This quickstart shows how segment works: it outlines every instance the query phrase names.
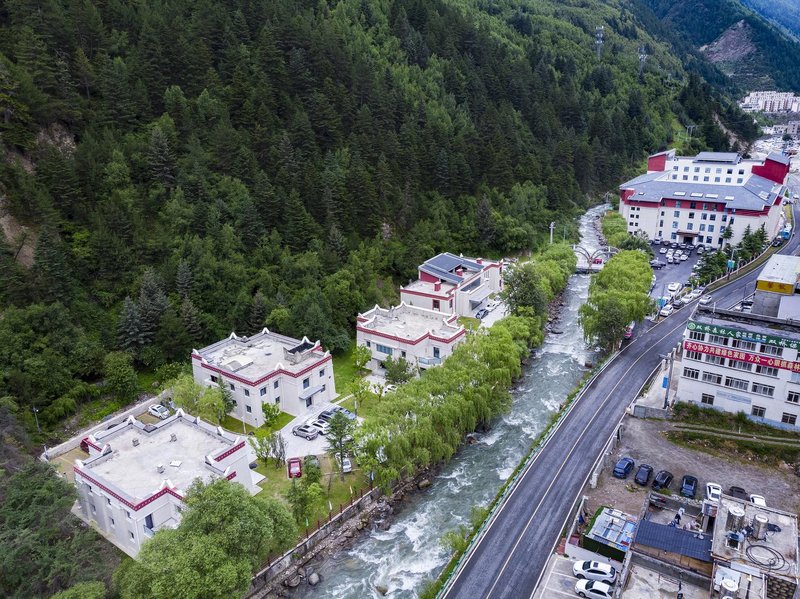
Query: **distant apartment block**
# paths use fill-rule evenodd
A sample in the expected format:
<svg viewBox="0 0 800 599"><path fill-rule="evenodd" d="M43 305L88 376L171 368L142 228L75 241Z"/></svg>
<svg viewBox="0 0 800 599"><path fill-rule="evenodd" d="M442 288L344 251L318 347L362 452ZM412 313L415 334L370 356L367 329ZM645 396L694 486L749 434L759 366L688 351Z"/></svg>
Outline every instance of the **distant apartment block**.
<svg viewBox="0 0 800 599"><path fill-rule="evenodd" d="M731 231L730 245L741 241L748 225L753 232L764 225L768 238L776 237L783 225L784 218L781 205L790 163L789 157L778 153L770 153L765 160L745 160L737 153L702 152L692 157L677 156L674 149L649 156L647 173L620 185L620 202L619 211L626 220L629 234L644 233L651 239L658 238L695 245L702 244L708 247L722 247L727 229Z"/></svg>
<svg viewBox="0 0 800 599"><path fill-rule="evenodd" d="M357 317L357 343L370 349L373 358L367 366L374 372L380 371L385 360L390 356L394 359L404 359L414 366L424 369L441 364L465 338L465 328L457 323L458 316L454 314L446 315L440 312L401 303L399 306L383 309L377 306Z"/></svg>
<svg viewBox="0 0 800 599"><path fill-rule="evenodd" d="M418 267L419 279L400 289L401 301L409 306L415 306L448 314L454 313L463 316L472 316L486 301L491 294L502 290L502 264L498 262L466 258L449 253L442 253L428 260Z"/></svg>
<svg viewBox="0 0 800 599"><path fill-rule="evenodd" d="M741 108L746 112L761 111L769 113L786 112L800 112L800 97L796 96L791 92L763 91L755 91L746 96L740 103Z"/></svg>
<svg viewBox="0 0 800 599"><path fill-rule="evenodd" d="M253 451L245 439L178 410L169 418L156 424L145 424L132 417L110 429L85 438L82 444L88 449L89 458L75 461L74 470L78 499L78 516L101 531L107 539L131 557L136 557L143 543L161 529L178 527L184 507L183 496L196 479L208 482L216 478L223 478L242 485L253 495L261 491L257 484L264 477L249 469Z"/></svg>
<svg viewBox="0 0 800 599"><path fill-rule="evenodd" d="M312 342L305 338L298 340L271 332L266 328L251 337L241 337L233 333L228 337L203 349L191 352L194 378L197 383L206 386L225 384L233 395L235 406L231 414L249 425L260 426L264 423L262 403L271 403L279 405L282 411L297 416L312 412L316 405L331 401L336 395L331 355L328 351L323 351L319 342Z"/></svg>
<svg viewBox="0 0 800 599"><path fill-rule="evenodd" d="M771 128L772 134L777 135L788 134L794 137L798 136L800 132L800 121L789 121L788 123L775 125ZM768 128L764 128L764 131L767 132Z"/></svg>

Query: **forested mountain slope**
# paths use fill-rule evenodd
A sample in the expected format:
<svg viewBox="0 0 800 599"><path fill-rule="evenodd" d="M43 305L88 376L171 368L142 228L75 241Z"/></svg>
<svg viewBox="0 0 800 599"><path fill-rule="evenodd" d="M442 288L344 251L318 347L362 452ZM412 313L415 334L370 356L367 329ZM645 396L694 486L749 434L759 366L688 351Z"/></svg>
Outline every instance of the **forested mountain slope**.
<svg viewBox="0 0 800 599"><path fill-rule="evenodd" d="M591 195L613 187L651 151L666 147L684 120L708 124L693 146L727 150L728 142L712 122L712 111L733 122L742 121L696 78L688 85L682 57L670 54L669 41L651 36L645 23L621 1L355 0L324 2L281 0L165 0L161 1L7 0L0 8L0 129L4 154L0 169L0 200L7 233L1 254L0 393L19 405L27 421L35 405L47 430L101 392L93 383L120 366L120 355L104 364L108 351L125 350L140 368L153 369L168 361L186 362L188 350L234 331L248 334L266 325L285 334L317 338L334 351L348 346L357 311L396 298L396 284L407 281L421 261L442 250L493 255L526 251L544 242L552 219L571 227L572 217ZM606 27L602 57L595 54L595 27ZM640 78L637 47L647 47L648 59ZM124 386L114 391L119 402L131 399ZM32 267L21 258L34 247Z"/></svg>
<svg viewBox="0 0 800 599"><path fill-rule="evenodd" d="M762 16L772 21L785 29L786 32L800 40L800 4L794 0L742 0L744 4Z"/></svg>
<svg viewBox="0 0 800 599"><path fill-rule="evenodd" d="M644 0L654 13L677 31L686 35L696 48L711 47L709 58L733 79L740 86L749 89L777 89L800 91L800 43L784 34L760 15L746 7L740 0Z"/></svg>

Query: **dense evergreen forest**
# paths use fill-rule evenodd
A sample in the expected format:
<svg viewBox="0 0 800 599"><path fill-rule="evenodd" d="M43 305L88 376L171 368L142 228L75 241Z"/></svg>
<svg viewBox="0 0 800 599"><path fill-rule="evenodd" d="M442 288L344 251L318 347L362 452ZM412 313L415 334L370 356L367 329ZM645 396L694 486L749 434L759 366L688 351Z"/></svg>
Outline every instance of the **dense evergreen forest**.
<svg viewBox="0 0 800 599"><path fill-rule="evenodd" d="M800 40L800 5L793 0L742 0L744 4L761 15L771 20L775 23L784 28L789 35L793 35L795 39Z"/></svg>
<svg viewBox="0 0 800 599"><path fill-rule="evenodd" d="M396 286L414 275L417 264L441 250L490 255L527 252L545 242L552 219L572 237L576 212L639 167L646 153L666 147L684 120L705 118L709 128L693 145L727 150L728 141L713 122L710 104L684 102L685 97L702 98L703 80L688 77L666 42L654 40L624 2L499 2L455 0L233 1L92 2L88 0L6 0L0 7L0 127L4 154L0 170L4 238L1 255L0 393L30 427L33 406L48 429L100 394L96 382L125 368L128 355L138 369L153 370L166 362L185 361L189 350L234 331L250 333L266 325L285 334L319 339L334 352L349 346L357 311L396 299ZM121 401L132 398L131 386L124 379L107 388ZM602 55L595 54L595 26L606 27ZM636 51L646 46L649 58L641 74ZM724 107L722 121L737 122Z"/></svg>

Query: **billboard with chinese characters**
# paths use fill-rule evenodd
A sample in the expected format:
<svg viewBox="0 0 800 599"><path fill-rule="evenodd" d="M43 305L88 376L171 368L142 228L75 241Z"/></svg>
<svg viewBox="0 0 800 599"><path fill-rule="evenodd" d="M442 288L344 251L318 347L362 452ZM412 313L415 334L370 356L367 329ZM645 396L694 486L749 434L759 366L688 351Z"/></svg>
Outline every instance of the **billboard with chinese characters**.
<svg viewBox="0 0 800 599"><path fill-rule="evenodd" d="M735 349L711 345L689 340L685 340L683 346L685 351L690 351L713 355L749 363L781 369L788 370L792 372L800 372L800 362L787 360L777 357L760 355Z"/></svg>
<svg viewBox="0 0 800 599"><path fill-rule="evenodd" d="M690 320L687 324L687 330L693 331L738 339L783 348L792 349L796 349L800 348L800 340L771 335L755 333L748 331L731 327L701 323Z"/></svg>

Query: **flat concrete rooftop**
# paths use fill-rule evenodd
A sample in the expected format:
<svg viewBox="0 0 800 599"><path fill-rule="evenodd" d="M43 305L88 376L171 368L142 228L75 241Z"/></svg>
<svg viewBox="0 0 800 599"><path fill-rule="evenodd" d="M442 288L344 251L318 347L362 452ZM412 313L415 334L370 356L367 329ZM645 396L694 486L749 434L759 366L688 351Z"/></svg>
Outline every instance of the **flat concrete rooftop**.
<svg viewBox="0 0 800 599"><path fill-rule="evenodd" d="M440 312L406 305L402 303L398 306L387 309L382 309L377 306L371 310L360 315L358 326L364 329L372 330L404 339L416 340L428 333L441 338L450 338L462 331L463 327L457 323L452 314L447 314ZM447 320L452 320L452 324L448 324ZM363 323L360 319L366 319Z"/></svg>
<svg viewBox="0 0 800 599"><path fill-rule="evenodd" d="M440 295L445 295L457 287L455 284L443 282L439 284L441 289L435 291L435 283L418 279L402 287L402 289Z"/></svg>
<svg viewBox="0 0 800 599"><path fill-rule="evenodd" d="M164 480L170 480L179 491L186 491L194 479L209 480L213 473L205 464L205 456L232 447L225 439L215 437L181 418L176 418L172 423L146 435L134 426L129 426L119 433L106 440L113 450L112 457L93 464L87 459L84 469L101 477L136 498L142 499L156 491ZM158 465L163 465L164 473L158 472ZM133 445L134 438L138 440L138 446ZM174 433L176 440L170 441Z"/></svg>

